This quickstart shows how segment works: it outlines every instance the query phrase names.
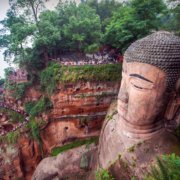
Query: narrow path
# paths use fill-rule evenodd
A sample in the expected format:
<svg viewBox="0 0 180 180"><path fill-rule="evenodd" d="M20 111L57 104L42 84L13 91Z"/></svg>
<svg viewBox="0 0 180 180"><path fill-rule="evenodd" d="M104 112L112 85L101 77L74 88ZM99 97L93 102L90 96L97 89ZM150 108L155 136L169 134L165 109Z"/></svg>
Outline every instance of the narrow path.
<svg viewBox="0 0 180 180"><path fill-rule="evenodd" d="M19 122L19 124L14 127L13 128L12 130L8 131L4 130L0 131L0 136L4 136L8 134L9 132L13 132L20 128L24 127L29 121L29 115L25 112L21 110L16 109L12 107L5 103L6 102L1 101L0 104L0 108L2 108L10 110L16 112L20 114L24 117L24 121L23 122ZM0 126L1 128L1 124Z"/></svg>

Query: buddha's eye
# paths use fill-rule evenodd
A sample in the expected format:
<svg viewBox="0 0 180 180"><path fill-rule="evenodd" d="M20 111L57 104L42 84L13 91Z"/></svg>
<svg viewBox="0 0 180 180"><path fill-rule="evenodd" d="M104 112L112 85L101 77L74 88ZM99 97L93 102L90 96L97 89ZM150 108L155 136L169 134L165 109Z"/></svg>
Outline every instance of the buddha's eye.
<svg viewBox="0 0 180 180"><path fill-rule="evenodd" d="M138 90L142 90L146 91L152 89L153 88L153 84L150 84L145 82L145 83L140 80L138 80L132 79L130 83L132 87Z"/></svg>
<svg viewBox="0 0 180 180"><path fill-rule="evenodd" d="M144 89L144 88L137 86L133 84L133 86L139 89Z"/></svg>
<svg viewBox="0 0 180 180"><path fill-rule="evenodd" d="M149 80L141 75L137 74L132 74L128 75L130 76L130 83L132 87L138 90L145 91L146 91L150 90L154 88L154 83L150 80Z"/></svg>

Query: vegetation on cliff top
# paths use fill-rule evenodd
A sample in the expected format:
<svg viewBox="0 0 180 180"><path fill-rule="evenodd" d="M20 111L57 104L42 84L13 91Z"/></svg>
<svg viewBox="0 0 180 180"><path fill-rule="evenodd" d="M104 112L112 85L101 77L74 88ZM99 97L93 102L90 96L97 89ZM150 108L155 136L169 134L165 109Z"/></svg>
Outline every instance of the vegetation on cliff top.
<svg viewBox="0 0 180 180"><path fill-rule="evenodd" d="M42 89L43 90L49 95L51 95L54 91L55 90L58 83L58 82L63 83L75 83L79 81L85 81L83 82L92 81L102 82L115 81L120 81L121 77L121 64L107 64L94 66L94 65L74 66L60 66L60 64L56 63L50 63L40 74L40 82Z"/></svg>
<svg viewBox="0 0 180 180"><path fill-rule="evenodd" d="M61 82L67 82L74 83L80 81L98 81L102 82L113 81L120 81L121 77L121 64L102 64L104 65L99 65L95 66L91 65L77 66L63 66L61 69L60 83Z"/></svg>

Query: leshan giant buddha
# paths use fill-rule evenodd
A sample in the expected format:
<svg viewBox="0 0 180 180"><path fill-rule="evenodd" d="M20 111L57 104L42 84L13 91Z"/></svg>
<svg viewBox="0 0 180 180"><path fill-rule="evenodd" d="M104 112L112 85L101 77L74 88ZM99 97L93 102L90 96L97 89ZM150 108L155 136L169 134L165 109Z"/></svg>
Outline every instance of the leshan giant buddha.
<svg viewBox="0 0 180 180"><path fill-rule="evenodd" d="M121 85L118 97L117 106L111 107L109 114L114 114L111 120L105 122L101 132L99 148L99 167L105 169L111 166L115 168L122 166L122 162L127 164L129 168L129 174L141 178L155 160L156 156L161 154L174 152L178 154L180 153L180 148L179 143L173 135L166 131L164 124L164 114L172 92L176 91L175 86L180 76L180 38L168 32L160 31L150 35L131 44L124 54L124 59ZM115 173L116 178L122 178L121 171L117 174ZM116 114L112 112L117 108L118 113ZM128 179L126 174L124 178Z"/></svg>

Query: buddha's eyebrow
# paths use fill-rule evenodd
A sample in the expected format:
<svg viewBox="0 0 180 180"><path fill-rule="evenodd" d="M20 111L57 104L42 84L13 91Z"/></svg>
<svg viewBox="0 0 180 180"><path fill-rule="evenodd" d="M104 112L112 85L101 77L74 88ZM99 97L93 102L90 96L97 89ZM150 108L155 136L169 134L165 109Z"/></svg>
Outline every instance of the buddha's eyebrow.
<svg viewBox="0 0 180 180"><path fill-rule="evenodd" d="M152 81L138 74L130 74L129 76L137 77L146 81L153 83Z"/></svg>

